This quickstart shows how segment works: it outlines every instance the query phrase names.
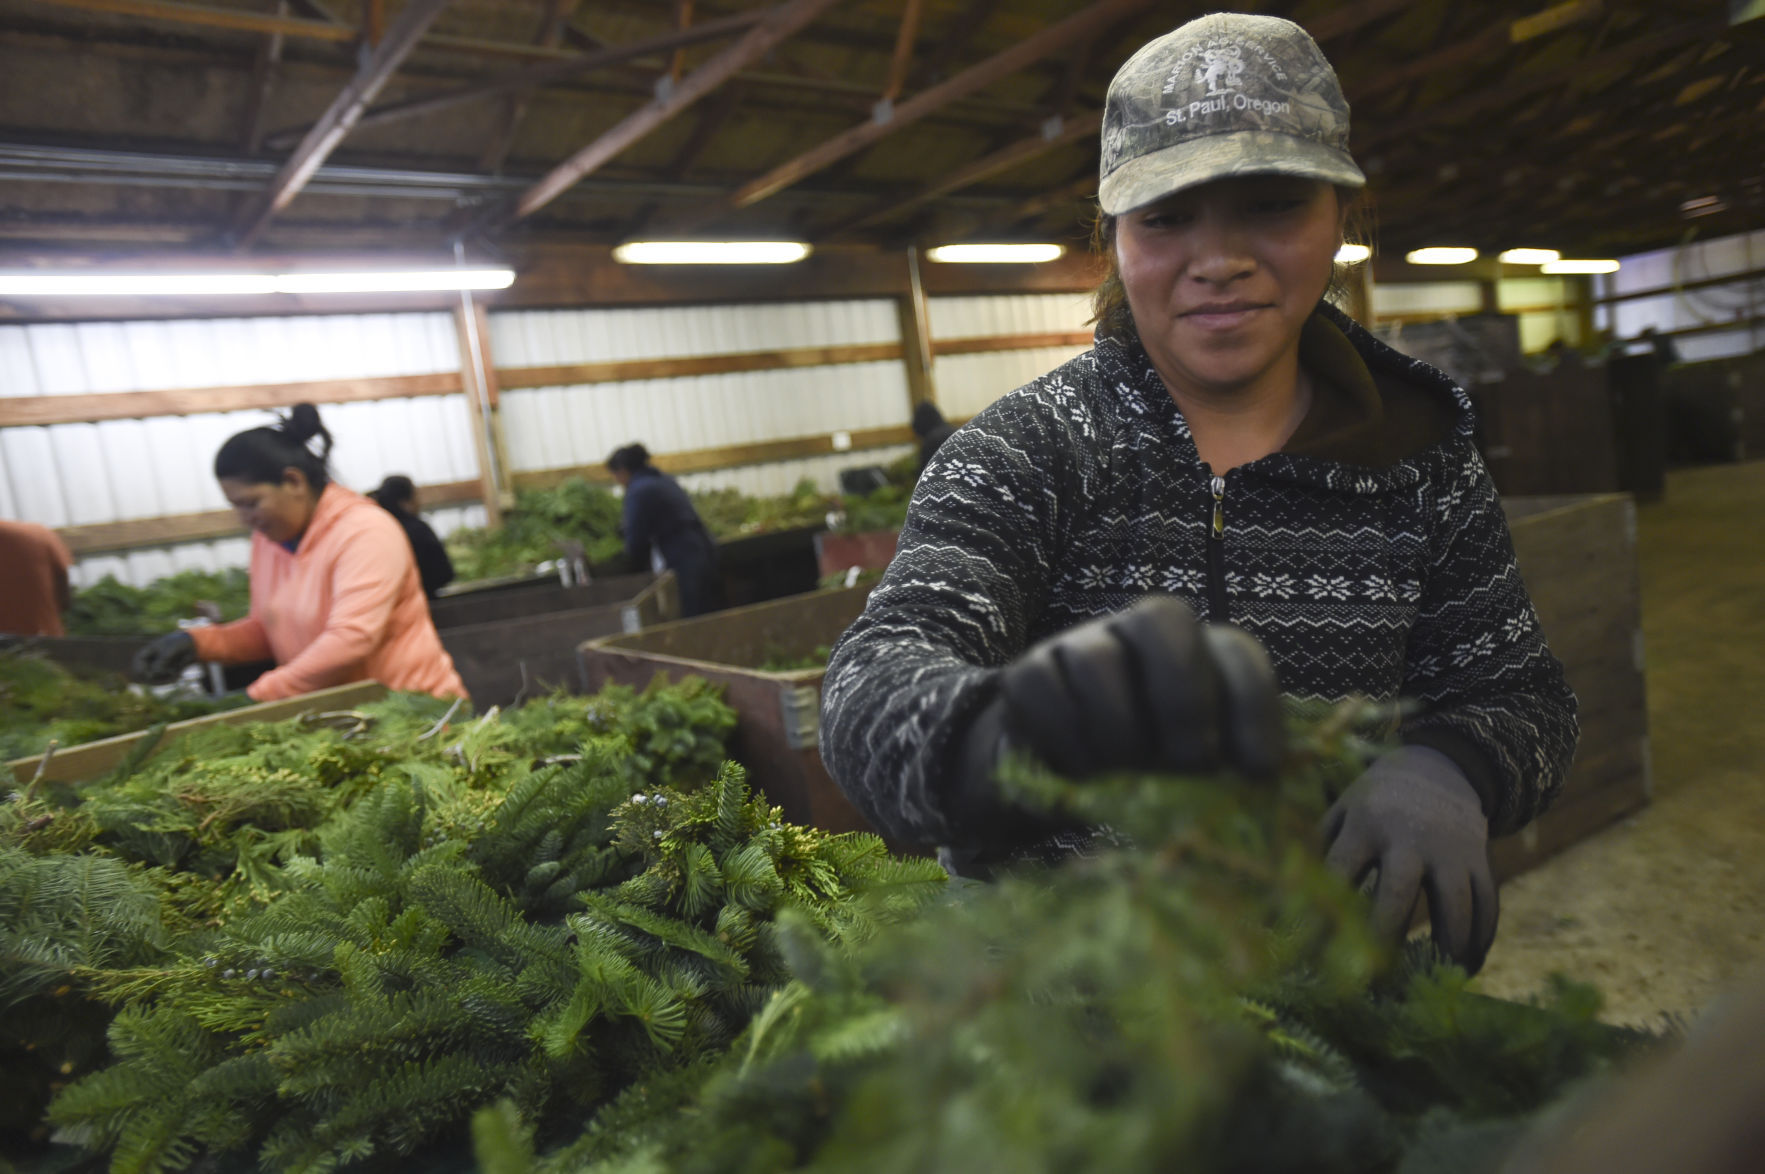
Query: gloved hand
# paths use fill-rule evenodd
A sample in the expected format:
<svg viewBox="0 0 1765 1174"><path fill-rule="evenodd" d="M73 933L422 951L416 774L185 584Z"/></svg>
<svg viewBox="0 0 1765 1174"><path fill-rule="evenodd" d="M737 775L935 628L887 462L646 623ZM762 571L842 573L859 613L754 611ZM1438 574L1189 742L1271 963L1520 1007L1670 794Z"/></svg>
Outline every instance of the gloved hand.
<svg viewBox="0 0 1765 1174"><path fill-rule="evenodd" d="M973 817L997 816L999 804L993 778L1003 740L1030 751L1058 773L1076 778L1116 771L1210 772L1229 767L1255 778L1270 778L1278 771L1284 747L1284 724L1274 672L1263 649L1246 632L1223 625L1202 625L1181 599L1155 595L1116 615L1096 619L1042 641L1001 671L997 698L974 720L959 750L951 813L954 823L974 823Z"/></svg>
<svg viewBox="0 0 1765 1174"><path fill-rule="evenodd" d="M1327 865L1356 884L1377 868L1378 876L1372 899L1374 928L1396 941L1406 935L1418 896L1427 894L1433 938L1444 954L1474 974L1480 969L1495 937L1499 908L1488 852L1488 824L1477 792L1451 758L1432 748L1410 745L1383 755L1345 791L1325 816L1323 830Z"/></svg>
<svg viewBox="0 0 1765 1174"><path fill-rule="evenodd" d="M133 675L143 682L157 684L175 680L184 668L197 659L194 641L187 631L179 630L161 636L139 649L133 659L132 667Z"/></svg>

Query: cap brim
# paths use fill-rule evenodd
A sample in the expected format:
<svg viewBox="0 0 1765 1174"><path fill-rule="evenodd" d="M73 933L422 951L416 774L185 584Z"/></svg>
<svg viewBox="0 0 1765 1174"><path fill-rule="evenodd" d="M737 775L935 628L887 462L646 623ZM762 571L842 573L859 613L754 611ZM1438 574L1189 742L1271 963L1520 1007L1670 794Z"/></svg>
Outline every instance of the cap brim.
<svg viewBox="0 0 1765 1174"><path fill-rule="evenodd" d="M1099 203L1105 215L1119 215L1200 184L1242 175L1269 174L1295 176L1358 188L1366 185L1366 177L1346 153L1300 137L1265 131L1243 131L1188 140L1125 162L1099 184Z"/></svg>

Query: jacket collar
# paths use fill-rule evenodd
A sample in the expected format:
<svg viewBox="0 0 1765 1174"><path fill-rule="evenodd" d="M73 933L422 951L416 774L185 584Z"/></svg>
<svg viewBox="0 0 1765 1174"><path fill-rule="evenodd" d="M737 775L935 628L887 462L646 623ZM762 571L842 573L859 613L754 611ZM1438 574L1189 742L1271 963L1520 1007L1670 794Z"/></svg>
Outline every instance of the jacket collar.
<svg viewBox="0 0 1765 1174"><path fill-rule="evenodd" d="M1468 395L1440 371L1381 342L1334 307L1322 302L1301 333L1301 359L1308 372L1328 385L1329 404L1321 411L1316 403L1286 449L1240 467L1257 476L1355 493L1377 493L1418 483L1425 476L1425 466L1445 445L1473 436L1474 414ZM1124 416L1167 431L1180 459L1201 466L1188 425L1138 340L1098 334L1095 349L1104 391L1113 398ZM1388 401L1395 394L1431 401L1430 410L1448 423L1436 440L1418 445L1400 459L1379 466L1342 458L1379 446L1367 442L1393 439L1391 432L1408 413L1388 411Z"/></svg>

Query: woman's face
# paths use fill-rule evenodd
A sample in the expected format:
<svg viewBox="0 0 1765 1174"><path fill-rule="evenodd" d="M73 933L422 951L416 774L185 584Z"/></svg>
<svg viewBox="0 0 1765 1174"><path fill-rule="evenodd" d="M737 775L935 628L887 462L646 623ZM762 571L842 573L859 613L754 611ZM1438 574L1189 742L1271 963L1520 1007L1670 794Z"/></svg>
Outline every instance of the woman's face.
<svg viewBox="0 0 1765 1174"><path fill-rule="evenodd" d="M1249 387L1297 343L1300 330L1328 288L1345 218L1334 188L1321 181L1268 175L1225 179L1193 188L1118 217L1115 246L1120 275L1140 338L1156 368L1177 391L1222 394Z"/></svg>
<svg viewBox="0 0 1765 1174"><path fill-rule="evenodd" d="M276 542L285 543L299 537L310 523L316 504L316 496L308 479L301 470L289 466L280 482L255 482L232 478L220 478L218 484L243 524Z"/></svg>

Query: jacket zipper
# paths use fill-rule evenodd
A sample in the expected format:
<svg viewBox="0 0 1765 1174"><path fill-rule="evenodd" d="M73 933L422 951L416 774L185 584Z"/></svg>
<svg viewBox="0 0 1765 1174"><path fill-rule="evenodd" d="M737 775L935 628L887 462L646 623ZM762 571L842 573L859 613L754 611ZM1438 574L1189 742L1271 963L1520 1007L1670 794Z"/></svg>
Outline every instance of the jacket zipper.
<svg viewBox="0 0 1765 1174"><path fill-rule="evenodd" d="M1206 545L1208 618L1212 622L1221 623L1229 621L1225 581L1224 538L1225 534L1224 497L1226 482L1223 475L1212 475L1210 482L1213 504L1211 524Z"/></svg>

